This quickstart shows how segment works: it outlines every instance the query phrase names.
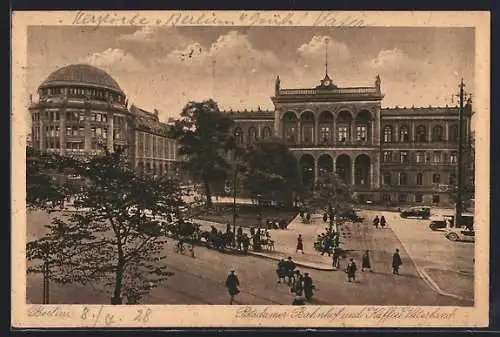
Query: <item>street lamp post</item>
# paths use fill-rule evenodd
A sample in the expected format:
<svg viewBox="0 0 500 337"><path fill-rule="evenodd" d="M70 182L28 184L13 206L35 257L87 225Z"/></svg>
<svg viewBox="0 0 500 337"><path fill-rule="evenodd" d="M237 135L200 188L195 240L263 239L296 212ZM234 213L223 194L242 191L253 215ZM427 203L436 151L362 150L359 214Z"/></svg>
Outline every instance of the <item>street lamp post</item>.
<svg viewBox="0 0 500 337"><path fill-rule="evenodd" d="M463 152L464 124L464 96L465 94L464 89L465 85L462 78L459 86L460 90L459 95L460 104L459 109L459 119L458 136L457 171L457 177L456 188L457 192L455 212L455 227L460 227L461 222L463 207L462 195L463 193Z"/></svg>
<svg viewBox="0 0 500 337"><path fill-rule="evenodd" d="M233 245L236 246L236 216L237 218L236 209L236 189L237 179L238 169L239 167L237 163L234 171L233 188Z"/></svg>

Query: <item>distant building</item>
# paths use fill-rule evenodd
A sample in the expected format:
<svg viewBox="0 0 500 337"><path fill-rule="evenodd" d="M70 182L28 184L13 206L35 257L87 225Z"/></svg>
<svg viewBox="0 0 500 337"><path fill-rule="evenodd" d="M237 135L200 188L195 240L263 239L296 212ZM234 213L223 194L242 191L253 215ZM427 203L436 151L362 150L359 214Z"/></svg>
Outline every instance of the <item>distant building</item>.
<svg viewBox="0 0 500 337"><path fill-rule="evenodd" d="M32 147L42 151L53 151L61 154L84 157L103 153L105 148L111 152L124 147L130 167L144 173L159 174L174 174L177 161L176 144L166 136L168 125L160 122L157 113L151 113L133 106L129 110L127 97L115 80L103 70L86 64L74 64L59 69L50 74L38 89L38 101L31 102L30 110L32 119Z"/></svg>
<svg viewBox="0 0 500 337"><path fill-rule="evenodd" d="M381 103L384 96L381 91L381 79L377 76L372 87L338 88L326 73L317 87L301 89L282 89L279 76L276 81L275 94L271 99L275 107L274 111L258 111L229 112L235 122L233 130L237 142L248 146L257 141L270 135L274 135L284 140L298 159L304 183L313 187L321 175L330 172L337 172L351 187L356 198L361 202L369 200L402 204L410 203L425 204L447 204L451 202L447 190L457 182L458 107L394 108L382 108ZM465 183L471 183L470 178L473 174L473 148L467 144L464 148ZM471 139L471 126L472 108L469 100L464 109L464 139Z"/></svg>

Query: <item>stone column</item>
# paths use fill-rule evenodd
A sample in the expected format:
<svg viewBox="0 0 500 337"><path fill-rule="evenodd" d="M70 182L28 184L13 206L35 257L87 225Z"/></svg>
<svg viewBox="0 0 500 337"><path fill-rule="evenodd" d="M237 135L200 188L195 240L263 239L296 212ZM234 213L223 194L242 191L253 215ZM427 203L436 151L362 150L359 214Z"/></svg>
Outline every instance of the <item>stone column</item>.
<svg viewBox="0 0 500 337"><path fill-rule="evenodd" d="M44 119L43 121L45 111L43 109L39 111L39 149L40 151L44 151L45 149L45 136L44 123Z"/></svg>
<svg viewBox="0 0 500 337"><path fill-rule="evenodd" d="M257 126L257 131L258 139L260 140L262 136L261 133L262 133L262 129L260 125Z"/></svg>
<svg viewBox="0 0 500 337"><path fill-rule="evenodd" d="M445 133L444 138L445 142L448 142L449 140L449 124L446 120L445 125Z"/></svg>
<svg viewBox="0 0 500 337"><path fill-rule="evenodd" d="M410 124L410 128L409 132L410 134L409 133L410 142L415 142L415 122L413 119Z"/></svg>
<svg viewBox="0 0 500 337"><path fill-rule="evenodd" d="M393 136L396 143L399 143L400 141L399 128L399 124L396 122L394 125L394 132L395 136Z"/></svg>
<svg viewBox="0 0 500 337"><path fill-rule="evenodd" d="M313 128L314 145L319 145L319 117L317 116L315 116L314 129Z"/></svg>
<svg viewBox="0 0 500 337"><path fill-rule="evenodd" d="M274 131L275 135L279 138L283 138L282 129L283 120L281 112L279 109L275 109L274 114Z"/></svg>
<svg viewBox="0 0 500 337"><path fill-rule="evenodd" d="M430 121L428 124L428 131L427 142L431 142L432 140L432 124Z"/></svg>
<svg viewBox="0 0 500 337"><path fill-rule="evenodd" d="M369 177L370 181L369 185L372 189L375 185L374 177L375 179L374 170L374 164L373 159L371 159L370 164L370 173Z"/></svg>
<svg viewBox="0 0 500 337"><path fill-rule="evenodd" d="M302 142L302 123L300 119L299 119L297 123L298 130L298 134L296 142L296 144L301 144Z"/></svg>
<svg viewBox="0 0 500 337"><path fill-rule="evenodd" d="M336 156L332 158L332 163L333 165L332 170L333 168L333 173L336 174Z"/></svg>
<svg viewBox="0 0 500 337"><path fill-rule="evenodd" d="M356 138L356 124L354 120L352 120L350 126L350 130L349 143L353 144Z"/></svg>
<svg viewBox="0 0 500 337"><path fill-rule="evenodd" d="M333 145L335 145L337 141L337 127L336 118L336 114L334 114L333 121L332 131L331 136L333 141Z"/></svg>
<svg viewBox="0 0 500 337"><path fill-rule="evenodd" d="M110 110L108 110L107 115L107 148L110 153L114 152L114 138L113 140L114 132L114 127L113 112Z"/></svg>
<svg viewBox="0 0 500 337"><path fill-rule="evenodd" d="M318 161L315 157L314 162L314 186L315 188L318 181L319 168Z"/></svg>
<svg viewBox="0 0 500 337"><path fill-rule="evenodd" d="M60 109L59 123L60 135L59 133L60 149L60 154L63 155L65 151L66 147L66 108L64 104L61 110Z"/></svg>
<svg viewBox="0 0 500 337"><path fill-rule="evenodd" d="M375 134L375 121L373 120L370 122L371 126L371 135L370 133L371 143L372 145L376 145Z"/></svg>
<svg viewBox="0 0 500 337"><path fill-rule="evenodd" d="M84 104L85 108L84 113L84 150L87 154L91 149L91 140L92 136L91 132L90 123L91 105L89 101L86 100Z"/></svg>
<svg viewBox="0 0 500 337"><path fill-rule="evenodd" d="M377 108L376 112L375 121L375 128L373 136L374 141L375 139L375 144L373 145L380 145L381 141L381 121L380 108Z"/></svg>
<svg viewBox="0 0 500 337"><path fill-rule="evenodd" d="M351 183L354 187L355 184L355 156L353 156L354 158L352 158L351 163Z"/></svg>
<svg viewBox="0 0 500 337"><path fill-rule="evenodd" d="M374 181L374 185L371 187L376 189L380 188L380 179L381 181L380 174L380 153L376 153L374 157L374 173L373 171L374 178L373 183Z"/></svg>

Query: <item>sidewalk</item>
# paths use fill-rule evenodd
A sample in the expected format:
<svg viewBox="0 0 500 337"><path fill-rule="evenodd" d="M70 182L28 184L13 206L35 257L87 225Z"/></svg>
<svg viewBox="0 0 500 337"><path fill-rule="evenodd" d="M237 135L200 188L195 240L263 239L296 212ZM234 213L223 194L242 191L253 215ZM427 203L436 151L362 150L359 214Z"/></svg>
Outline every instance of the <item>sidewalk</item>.
<svg viewBox="0 0 500 337"><path fill-rule="evenodd" d="M325 230L326 226L322 219L322 215L313 215L310 224L303 224L299 215L292 220L286 230L274 229L269 230L272 239L275 243L275 251L268 251L264 250L259 252L249 250L248 254L274 260L287 259L290 255L298 266L319 270L325 270L330 271L334 270L332 266L332 257L322 256L314 249L313 245L317 235ZM209 230L212 225L218 229L225 231L227 225L213 222L195 219L195 222L200 224L203 230ZM300 233L302 235L304 248L304 254L295 252L297 242L297 238ZM243 228L243 231L249 233L249 229Z"/></svg>

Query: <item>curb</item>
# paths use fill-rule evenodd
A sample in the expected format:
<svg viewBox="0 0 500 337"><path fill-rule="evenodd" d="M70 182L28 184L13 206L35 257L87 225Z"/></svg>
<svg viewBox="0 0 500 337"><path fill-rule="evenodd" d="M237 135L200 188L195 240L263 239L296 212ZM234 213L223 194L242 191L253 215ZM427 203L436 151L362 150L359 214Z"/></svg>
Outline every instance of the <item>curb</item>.
<svg viewBox="0 0 500 337"><path fill-rule="evenodd" d="M294 260L295 264L298 266L321 271L334 271L333 267L325 267L314 264L311 264L298 261ZM255 252L251 251L248 251L247 255L252 255L258 257L279 261L281 260L281 257L277 257L268 255L264 253Z"/></svg>
<svg viewBox="0 0 500 337"><path fill-rule="evenodd" d="M425 270L427 267L422 268L418 267L417 266L417 271L420 275L423 280L436 292L441 295L458 299L464 301L474 302L474 300L473 299L465 298L461 296L449 293L441 289L435 281L429 276Z"/></svg>

